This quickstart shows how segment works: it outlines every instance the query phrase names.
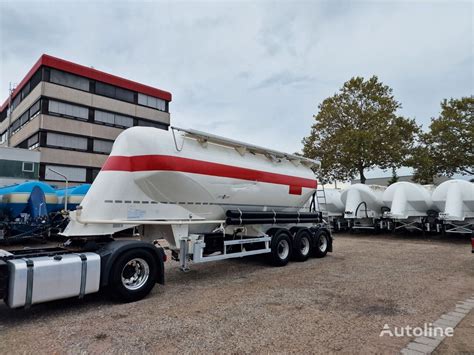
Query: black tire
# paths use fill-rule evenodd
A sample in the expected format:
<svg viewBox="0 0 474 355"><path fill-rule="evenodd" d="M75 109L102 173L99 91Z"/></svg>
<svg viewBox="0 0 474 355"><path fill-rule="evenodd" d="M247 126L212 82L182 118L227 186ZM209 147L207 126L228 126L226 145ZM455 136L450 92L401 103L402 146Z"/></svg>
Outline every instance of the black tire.
<svg viewBox="0 0 474 355"><path fill-rule="evenodd" d="M320 230L315 233L314 237L313 252L313 256L317 258L320 258L325 257L329 249L329 245L331 241L328 232L323 230Z"/></svg>
<svg viewBox="0 0 474 355"><path fill-rule="evenodd" d="M297 231L293 240L293 244L292 253L294 260L302 262L307 260L311 254L312 248L312 234L308 229L304 228Z"/></svg>
<svg viewBox="0 0 474 355"><path fill-rule="evenodd" d="M109 289L110 294L113 298L123 302L132 302L137 301L147 296L154 286L157 280L158 267L154 256L146 250L138 249L131 249L118 256L117 260L115 261L111 271L111 281ZM135 284L131 281L138 274L143 274L142 278L139 277ZM122 275L124 276L125 280L122 280Z"/></svg>
<svg viewBox="0 0 474 355"><path fill-rule="evenodd" d="M271 243L271 251L269 256L269 260L272 265L277 266L285 266L289 261L291 256L292 246L292 241L290 233L286 229L281 229L276 231L272 238Z"/></svg>

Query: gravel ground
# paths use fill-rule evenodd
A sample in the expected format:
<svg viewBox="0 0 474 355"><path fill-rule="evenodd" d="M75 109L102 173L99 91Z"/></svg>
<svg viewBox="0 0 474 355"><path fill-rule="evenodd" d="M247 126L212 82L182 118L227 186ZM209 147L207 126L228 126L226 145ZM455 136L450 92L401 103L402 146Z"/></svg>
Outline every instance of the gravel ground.
<svg viewBox="0 0 474 355"><path fill-rule="evenodd" d="M35 306L29 310L11 310L0 304L0 353L143 353L152 352L271 353L305 352L322 353L339 351L365 353L397 353L413 338L379 337L383 326L419 326L437 319L440 315L453 309L456 303L474 295L474 259L468 238L425 239L415 236L377 236L337 234L334 246L335 252L322 259L311 259L303 263L294 262L282 268L270 267L259 257L196 265L187 273L179 272L176 262L167 262L166 286L157 285L146 299L132 304L114 304L101 294L88 296L85 300L65 300ZM455 337L463 343L463 351L474 351L474 338L469 330ZM448 344L446 350L458 349L453 345Z"/></svg>

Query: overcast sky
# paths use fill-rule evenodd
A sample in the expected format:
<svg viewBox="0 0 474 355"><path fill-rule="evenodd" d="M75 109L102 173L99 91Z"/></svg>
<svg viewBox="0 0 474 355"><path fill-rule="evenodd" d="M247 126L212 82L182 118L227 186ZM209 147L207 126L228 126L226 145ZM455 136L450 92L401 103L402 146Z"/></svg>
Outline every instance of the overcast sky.
<svg viewBox="0 0 474 355"><path fill-rule="evenodd" d="M281 1L133 2L78 1L44 2L0 1L1 102L8 96L8 82L18 83L43 52L169 91L174 95L170 106L172 125L198 129L289 152L300 151L302 138L309 133L318 104L325 98L332 95L352 76L379 76L380 80L393 88L395 97L404 105L401 114L414 118L426 127L432 117L439 113L439 103L443 98L467 96L473 94L473 1L304 1Z"/></svg>

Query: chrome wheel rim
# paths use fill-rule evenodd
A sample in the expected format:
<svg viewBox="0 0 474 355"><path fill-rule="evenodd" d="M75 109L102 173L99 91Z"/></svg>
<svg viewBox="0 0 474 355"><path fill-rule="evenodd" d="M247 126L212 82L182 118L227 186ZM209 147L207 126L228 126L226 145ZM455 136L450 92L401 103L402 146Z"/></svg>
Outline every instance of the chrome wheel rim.
<svg viewBox="0 0 474 355"><path fill-rule="evenodd" d="M277 252L280 259L282 260L287 258L289 254L290 249L289 244L287 240L282 240L278 243L277 248Z"/></svg>
<svg viewBox="0 0 474 355"><path fill-rule="evenodd" d="M150 275L150 269L148 263L144 259L140 258L135 258L128 261L125 265L122 270L121 277L122 283L125 288L129 290L136 290L142 287L147 281Z"/></svg>
<svg viewBox="0 0 474 355"><path fill-rule="evenodd" d="M301 239L301 249L300 249L302 254L305 255L309 254L310 248L310 243L309 239L304 237L304 238Z"/></svg>
<svg viewBox="0 0 474 355"><path fill-rule="evenodd" d="M327 239L325 235L321 235L319 238L318 245L318 247L321 252L325 252L328 244Z"/></svg>

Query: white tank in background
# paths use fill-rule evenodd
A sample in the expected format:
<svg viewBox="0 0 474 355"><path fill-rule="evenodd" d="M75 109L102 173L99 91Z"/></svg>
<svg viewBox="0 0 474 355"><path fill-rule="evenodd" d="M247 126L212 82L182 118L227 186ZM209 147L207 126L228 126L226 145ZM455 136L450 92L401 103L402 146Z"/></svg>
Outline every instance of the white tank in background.
<svg viewBox="0 0 474 355"><path fill-rule="evenodd" d="M345 220L353 220L350 224L352 228L362 228L371 229L378 228L378 221L383 215L382 207L384 207L383 198L383 193L386 188L387 187L375 185L355 184L343 190L341 194L341 199L345 207L344 216Z"/></svg>
<svg viewBox="0 0 474 355"><path fill-rule="evenodd" d="M344 214L344 209L345 211L344 205L341 199L341 189L325 189L325 202L323 201L320 202L320 208L319 210L327 212L328 217L334 217L338 216L342 217Z"/></svg>
<svg viewBox="0 0 474 355"><path fill-rule="evenodd" d="M344 215L345 207L341 199L341 195L342 189L330 188L325 190L325 199L318 198L319 210L323 212L323 216L328 219L327 220L333 231L339 231L347 229L347 223L344 219Z"/></svg>
<svg viewBox="0 0 474 355"><path fill-rule="evenodd" d="M474 184L464 180L457 179L445 181L441 184L433 191L432 198L433 201L440 211L439 218L442 222L444 231L451 233L473 233L474 225Z"/></svg>
<svg viewBox="0 0 474 355"><path fill-rule="evenodd" d="M409 182L398 182L389 186L383 193L383 203L391 210L384 213L384 217L391 219L393 225L393 229L397 229L401 228L410 229L423 230L429 213L431 217L431 211L438 210L431 199L431 195L433 188L431 185L424 186Z"/></svg>
<svg viewBox="0 0 474 355"><path fill-rule="evenodd" d="M474 218L474 184L464 180L455 179L446 181L441 184L433 191L432 198L435 204L439 209L441 211L440 216L441 219L451 221L463 221L467 218Z"/></svg>

